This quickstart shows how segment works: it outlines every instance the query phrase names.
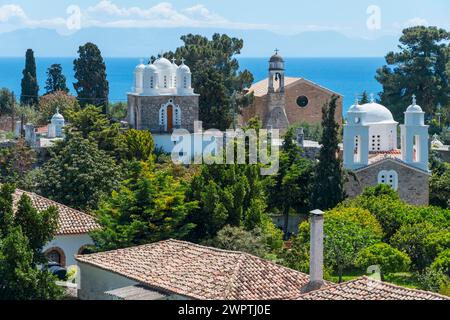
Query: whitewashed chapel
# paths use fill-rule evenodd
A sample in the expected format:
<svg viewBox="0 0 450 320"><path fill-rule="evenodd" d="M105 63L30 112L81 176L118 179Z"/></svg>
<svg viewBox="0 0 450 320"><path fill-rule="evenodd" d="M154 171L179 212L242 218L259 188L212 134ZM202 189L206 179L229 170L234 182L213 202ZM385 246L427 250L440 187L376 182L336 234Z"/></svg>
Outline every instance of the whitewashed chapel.
<svg viewBox="0 0 450 320"><path fill-rule="evenodd" d="M344 167L353 171L358 179L351 178L345 187L350 197L360 194L365 187L382 183L390 185L393 189L398 191L401 198L406 202L417 205L427 205L429 201L429 181L430 173L428 167L428 155L429 151L428 142L428 126L424 124L424 113L420 106L416 104L416 97L413 95L413 102L407 109L405 113L405 123L400 126L400 150L398 146L398 123L394 119L390 111L385 107L374 102L373 97L371 102L360 106L357 101L349 110L347 114L347 122L344 126Z"/></svg>

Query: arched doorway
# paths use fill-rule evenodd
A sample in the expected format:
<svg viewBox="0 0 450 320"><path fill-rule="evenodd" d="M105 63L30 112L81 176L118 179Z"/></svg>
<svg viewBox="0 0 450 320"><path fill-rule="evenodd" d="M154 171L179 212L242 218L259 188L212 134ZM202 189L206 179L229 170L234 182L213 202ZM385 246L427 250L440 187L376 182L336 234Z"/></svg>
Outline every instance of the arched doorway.
<svg viewBox="0 0 450 320"><path fill-rule="evenodd" d="M173 128L173 107L172 105L168 105L167 108L167 130L168 132L172 132Z"/></svg>

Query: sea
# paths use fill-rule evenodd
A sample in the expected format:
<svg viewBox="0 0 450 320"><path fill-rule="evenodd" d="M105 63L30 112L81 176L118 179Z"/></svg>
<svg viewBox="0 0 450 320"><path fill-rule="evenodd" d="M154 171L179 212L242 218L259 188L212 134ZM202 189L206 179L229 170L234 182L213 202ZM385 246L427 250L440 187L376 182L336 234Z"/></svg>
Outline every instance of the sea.
<svg viewBox="0 0 450 320"><path fill-rule="evenodd" d="M344 112L353 104L356 94L360 94L364 91L376 94L380 92L382 88L375 78L376 70L386 64L383 57L372 57L370 58L285 58L286 70L286 76L305 78L344 96ZM111 102L126 101L126 95L131 89L133 82L133 72L135 67L139 62L140 58L105 58L107 70L107 77L110 87L109 98ZM20 95L20 86L25 59L21 57L1 57L0 62L0 88L5 87ZM44 93L47 68L52 64L58 63L62 65L64 75L66 76L69 89L74 93L73 85L74 81L73 58L63 57L36 57L37 73L40 89L40 94ZM268 58L238 58L241 70L247 69L253 73L255 82L267 78Z"/></svg>

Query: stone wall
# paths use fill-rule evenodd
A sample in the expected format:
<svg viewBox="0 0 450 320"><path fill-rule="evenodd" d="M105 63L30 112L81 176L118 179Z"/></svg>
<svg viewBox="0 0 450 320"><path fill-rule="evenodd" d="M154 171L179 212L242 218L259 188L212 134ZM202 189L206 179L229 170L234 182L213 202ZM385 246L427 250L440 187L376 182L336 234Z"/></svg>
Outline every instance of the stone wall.
<svg viewBox="0 0 450 320"><path fill-rule="evenodd" d="M199 96L136 96L130 95L128 99L129 108L137 106L140 112L137 116L138 120L138 129L143 130L149 130L153 132L161 132L159 124L159 111L162 106L172 100L174 105L179 105L181 112L181 127L192 132L194 128L194 121L198 120L199 116L199 108L198 106ZM130 124L133 126L134 122L130 120Z"/></svg>
<svg viewBox="0 0 450 320"><path fill-rule="evenodd" d="M378 173L382 170L395 170L398 175L398 192L401 199L406 202L413 205L429 205L429 175L426 173L406 166L395 160L386 160L365 168L358 170L355 174L359 181L358 183L353 177L349 177L349 180L345 186L346 191L350 198L353 198L361 194L364 189L369 186L374 186L378 184Z"/></svg>

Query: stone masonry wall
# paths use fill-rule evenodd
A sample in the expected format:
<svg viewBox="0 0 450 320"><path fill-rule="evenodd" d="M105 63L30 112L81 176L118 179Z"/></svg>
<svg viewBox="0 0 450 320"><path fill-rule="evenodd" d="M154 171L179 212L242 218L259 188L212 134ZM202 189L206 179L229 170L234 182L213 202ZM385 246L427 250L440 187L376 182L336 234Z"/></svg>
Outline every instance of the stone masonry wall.
<svg viewBox="0 0 450 320"><path fill-rule="evenodd" d="M378 184L378 173L382 170L395 170L398 175L398 192L401 199L406 202L413 205L429 205L429 175L427 174L405 166L394 160L389 160L387 161L382 161L377 164L355 172L355 173L359 180L359 183L355 181L353 177L350 177L348 182L346 183L345 188L350 198L353 198L361 194L364 189L369 186L374 186Z"/></svg>
<svg viewBox="0 0 450 320"><path fill-rule="evenodd" d="M188 129L191 133L194 129L194 121L197 121L199 117L199 96L135 96L133 97L129 97L129 102L133 105L137 104L140 111L138 118L138 128L142 130L148 129L153 132L160 132L159 119L159 111L162 105L167 104L171 98L174 105L179 105L181 112L181 128Z"/></svg>

